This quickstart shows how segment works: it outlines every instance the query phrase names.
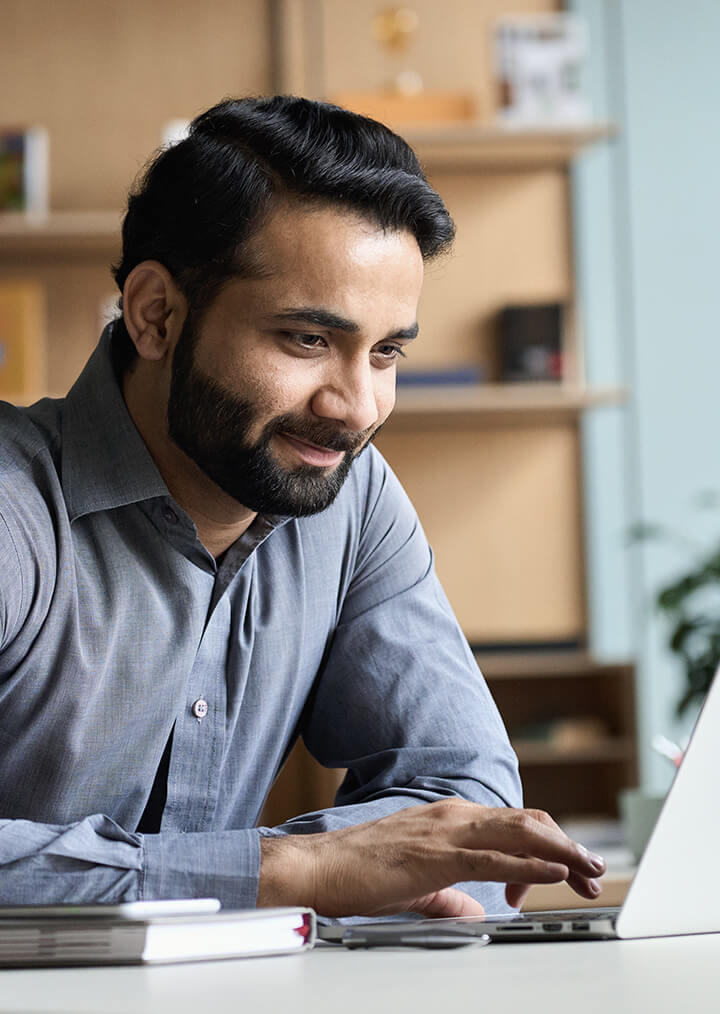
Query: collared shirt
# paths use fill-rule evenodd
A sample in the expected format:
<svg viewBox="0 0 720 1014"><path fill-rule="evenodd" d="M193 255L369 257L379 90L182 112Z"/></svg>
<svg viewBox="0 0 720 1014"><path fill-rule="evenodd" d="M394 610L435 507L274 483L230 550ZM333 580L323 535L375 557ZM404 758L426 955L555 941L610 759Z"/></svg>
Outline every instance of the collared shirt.
<svg viewBox="0 0 720 1014"><path fill-rule="evenodd" d="M432 555L411 505L381 455L373 447L360 454L333 506L313 517L292 520L259 516L218 563L199 541L194 523L173 499L128 413L111 364L109 330L65 400L46 399L25 410L0 403L0 859L0 903L104 901L200 896L218 896L226 907L253 906L257 891L261 835L317 832L367 821L420 802L454 795L490 805L520 805L517 765L495 706L433 571ZM298 734L322 765L349 769L334 806L273 829L255 827L271 785ZM167 793L159 834L136 831L171 732ZM474 885L473 893L495 909L503 907L498 885Z"/></svg>

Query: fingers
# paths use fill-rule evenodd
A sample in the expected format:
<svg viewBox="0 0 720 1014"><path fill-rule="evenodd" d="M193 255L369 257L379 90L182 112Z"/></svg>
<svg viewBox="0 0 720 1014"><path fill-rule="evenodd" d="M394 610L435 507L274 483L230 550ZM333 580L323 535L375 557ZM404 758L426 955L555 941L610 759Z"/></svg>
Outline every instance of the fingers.
<svg viewBox="0 0 720 1014"><path fill-rule="evenodd" d="M539 883L546 884L559 882L567 879L570 872L566 864L548 861L532 856L522 856L510 855L495 849L483 850L464 850L464 865L467 869L468 879L509 883L528 884Z"/></svg>
<svg viewBox="0 0 720 1014"><path fill-rule="evenodd" d="M587 878L571 872L568 878L568 884L580 895L588 899L592 900L598 897L602 890L602 885L596 878Z"/></svg>
<svg viewBox="0 0 720 1014"><path fill-rule="evenodd" d="M572 842L582 855L588 860L594 876L602 876L606 871L606 864L604 859L600 856L589 851L585 846L578 842ZM572 841L552 818L547 812L538 810L528 811L533 814L540 822L553 829L560 832L568 841Z"/></svg>
<svg viewBox="0 0 720 1014"><path fill-rule="evenodd" d="M568 879L568 884L581 896L591 900L597 898L602 890L602 885L595 877L603 875L606 871L606 864L603 858L587 850L582 844L575 842L581 853L589 860L594 876L588 877L571 870ZM547 812L534 810L533 813L539 821L564 833Z"/></svg>
<svg viewBox="0 0 720 1014"><path fill-rule="evenodd" d="M506 885L505 893L507 904L514 908L520 909L526 897L530 890L531 885L525 884L510 883Z"/></svg>
<svg viewBox="0 0 720 1014"><path fill-rule="evenodd" d="M603 887L597 880L586 878L570 873L567 879L568 884L579 896L592 900L598 897ZM506 901L512 907L520 910L531 888L532 884L508 883L505 890Z"/></svg>
<svg viewBox="0 0 720 1014"><path fill-rule="evenodd" d="M454 888L447 888L416 899L407 910L421 914L428 918L455 918L471 916L485 916L485 910L481 904L464 892Z"/></svg>
<svg viewBox="0 0 720 1014"><path fill-rule="evenodd" d="M487 849L514 857L527 856L544 861L551 869L560 865L566 868L564 874L557 879L566 879L571 872L588 881L605 872L605 863L601 858L590 853L581 845L569 838L547 814L538 810L486 809L479 815L478 819L468 822L461 834L463 847L471 849ZM594 897L593 888L587 888L590 892L589 896ZM527 881L525 875L517 880ZM537 870L541 873L542 867L537 865ZM553 876L558 870L552 869Z"/></svg>

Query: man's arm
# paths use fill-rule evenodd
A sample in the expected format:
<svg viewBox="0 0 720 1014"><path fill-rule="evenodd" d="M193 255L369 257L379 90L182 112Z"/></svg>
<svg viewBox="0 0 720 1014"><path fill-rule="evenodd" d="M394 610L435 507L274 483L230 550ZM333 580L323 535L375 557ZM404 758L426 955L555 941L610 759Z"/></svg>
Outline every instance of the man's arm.
<svg viewBox="0 0 720 1014"><path fill-rule="evenodd" d="M518 907L531 884L566 881L582 896L593 900L601 891L596 878L605 872L605 862L568 838L543 811L489 808L454 799L405 810L373 822L338 831L283 838L266 838L261 842L262 858L258 905L309 904L324 916L383 915L410 910L431 917L481 915L485 908L466 893L450 886L459 881L505 882L507 904Z"/></svg>
<svg viewBox="0 0 720 1014"><path fill-rule="evenodd" d="M109 817L95 814L65 826L20 820L0 820L0 904L114 903L139 900L210 896L219 898L225 907L234 908L255 906L260 858L258 832L252 829L196 833L165 833L145 836L125 830Z"/></svg>
<svg viewBox="0 0 720 1014"><path fill-rule="evenodd" d="M436 915L447 905L474 908L480 902L496 911L521 899L524 888L509 888L506 896L498 883L528 883L567 879L583 896L594 897L598 892L587 880L601 873L546 815L518 810L522 803L516 759L491 696L435 575L430 549L406 495L378 454L368 464L370 488L357 558L330 650L315 686L302 732L307 746L323 765L349 769L333 808L294 819L263 837L260 902L292 897L299 883L319 902L322 914L355 914L429 904ZM444 890L459 881L477 900Z"/></svg>

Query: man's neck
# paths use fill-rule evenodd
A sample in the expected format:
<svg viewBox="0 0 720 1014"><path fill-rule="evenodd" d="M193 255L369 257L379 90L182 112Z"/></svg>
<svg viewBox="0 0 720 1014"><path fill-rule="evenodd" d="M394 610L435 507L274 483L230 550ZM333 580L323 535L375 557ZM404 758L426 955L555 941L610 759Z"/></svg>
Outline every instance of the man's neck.
<svg viewBox="0 0 720 1014"><path fill-rule="evenodd" d="M127 372L123 379L122 390L129 413L175 501L188 515L196 526L199 539L216 560L247 530L257 515L237 502L212 481L169 437L167 426L166 398L160 396L155 382L149 383L144 371L139 369Z"/></svg>

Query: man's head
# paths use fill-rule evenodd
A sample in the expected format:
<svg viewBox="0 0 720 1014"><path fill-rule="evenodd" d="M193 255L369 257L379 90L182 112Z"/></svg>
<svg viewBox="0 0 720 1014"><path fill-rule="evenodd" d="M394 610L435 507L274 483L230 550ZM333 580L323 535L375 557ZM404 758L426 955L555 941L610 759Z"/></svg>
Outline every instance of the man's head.
<svg viewBox="0 0 720 1014"><path fill-rule="evenodd" d="M187 139L163 152L152 162L131 197L123 229L123 256L114 273L124 299L124 320L114 333L116 363L122 370L146 359L158 361L158 347L139 340L148 322L164 341L169 439L227 494L253 510L291 514L313 513L331 503L355 457L393 408L395 360L414 333L423 262L450 247L454 225L438 195L428 186L411 148L384 126L335 107L294 98L227 100L195 119Z"/></svg>

